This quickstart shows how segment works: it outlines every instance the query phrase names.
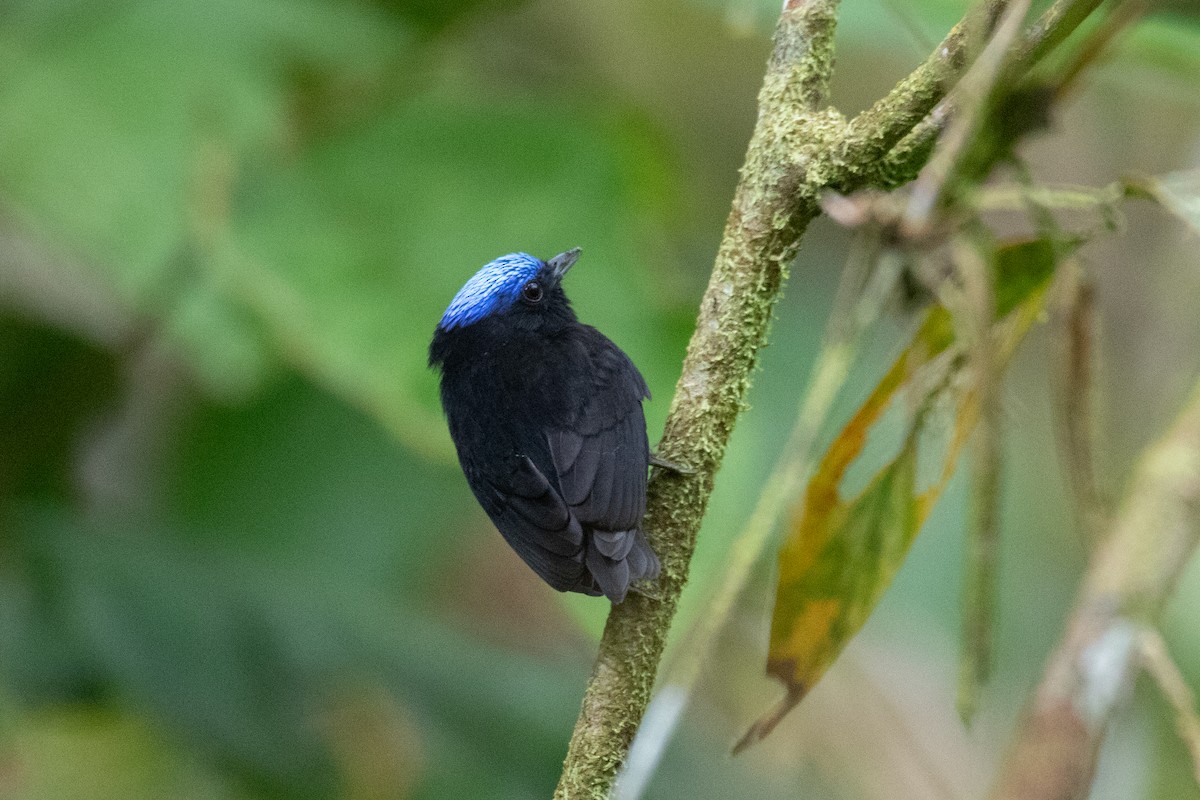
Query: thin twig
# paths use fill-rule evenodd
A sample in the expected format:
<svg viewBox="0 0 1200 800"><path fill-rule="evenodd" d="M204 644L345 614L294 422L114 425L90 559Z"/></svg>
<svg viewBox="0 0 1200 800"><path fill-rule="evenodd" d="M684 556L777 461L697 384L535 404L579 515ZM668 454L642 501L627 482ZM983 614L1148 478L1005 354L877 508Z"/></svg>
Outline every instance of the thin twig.
<svg viewBox="0 0 1200 800"><path fill-rule="evenodd" d="M973 53L988 39L997 20L1007 7L1009 0L985 0L958 23L920 66L896 86L889 94L861 113L849 123L844 143L845 159L872 164L887 153L938 105L972 60Z"/></svg>
<svg viewBox="0 0 1200 800"><path fill-rule="evenodd" d="M950 181L957 176L958 168L967 152L976 132L987 116L989 102L1009 60L1009 54L1031 0L1018 0L1005 10L995 33L959 85L960 111L948 128L935 155L923 169L912 187L902 224L902 231L911 238L923 238L927 233L934 215L951 188Z"/></svg>
<svg viewBox="0 0 1200 800"><path fill-rule="evenodd" d="M963 289L963 309L956 319L967 328L965 340L970 342L973 383L981 406L973 444L972 522L966 544L960 665L956 706L965 723L973 719L981 689L990 675L995 608L995 575L999 549L998 502L1001 450L999 388L991 328L995 315L995 292L991 276L974 239L959 237L953 249L953 261ZM962 112L952 121L935 154L914 182L900 227L905 236L919 240L926 238L939 223L948 199L954 197L963 178L960 171L979 129L985 123L999 83L1012 63L1012 51L1030 4L1028 0L1017 0L1005 8L993 35L957 88Z"/></svg>
<svg viewBox="0 0 1200 800"><path fill-rule="evenodd" d="M1146 629L1140 639L1142 665L1153 678L1175 712L1177 729L1191 757L1194 778L1200 786L1200 718L1197 714L1194 695L1169 652L1162 636L1156 629Z"/></svg>
<svg viewBox="0 0 1200 800"><path fill-rule="evenodd" d="M982 686L988 681L992 660L996 576L999 545L999 511L998 504L1001 454L999 363L991 331L996 312L995 290L989 270L976 242L960 239L954 250L957 270L962 279L966 304L965 325L969 326L970 361L973 384L979 398L979 419L976 426L972 451L972 522L966 544L963 597L961 654L956 705L961 719L968 724L974 716Z"/></svg>
<svg viewBox="0 0 1200 800"><path fill-rule="evenodd" d="M1083 540L1090 545L1098 540L1109 514L1108 504L1100 488L1096 473L1095 420L1092 400L1095 389L1093 378L1094 351L1096 334L1094 289L1075 260L1070 260L1062 266L1057 307L1059 334L1053 338L1060 343L1055 372L1056 387L1057 428L1060 434L1059 449L1071 487Z"/></svg>
<svg viewBox="0 0 1200 800"><path fill-rule="evenodd" d="M928 113L912 125L886 154L872 163L871 183L883 189L895 188L912 180L927 161L936 141L956 113L957 99L953 93L946 97L940 97ZM1016 65L1020 72L1028 73L1049 53L1076 30L1082 22L1100 6L1104 0L1058 0L1025 32ZM849 124L856 129L862 115ZM914 111L923 105L915 104Z"/></svg>
<svg viewBox="0 0 1200 800"><path fill-rule="evenodd" d="M1020 58L1025 64L1035 64L1060 44L1085 20L1103 4L1104 0L1057 0L1030 28L1026 35Z"/></svg>
<svg viewBox="0 0 1200 800"><path fill-rule="evenodd" d="M1129 492L1107 536L1095 552L1065 632L1048 665L993 792L991 800L1065 800L1084 797L1092 780L1100 743L1114 713L1122 705L1139 667L1139 632L1156 621L1200 541L1200 381L1170 431L1144 453L1135 472Z"/></svg>

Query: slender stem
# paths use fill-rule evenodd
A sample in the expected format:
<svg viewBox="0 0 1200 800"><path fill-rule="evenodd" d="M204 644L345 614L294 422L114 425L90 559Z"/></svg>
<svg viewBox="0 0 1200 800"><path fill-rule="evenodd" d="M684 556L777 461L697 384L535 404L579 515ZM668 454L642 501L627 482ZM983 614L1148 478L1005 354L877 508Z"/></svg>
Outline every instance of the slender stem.
<svg viewBox="0 0 1200 800"><path fill-rule="evenodd" d="M873 163L886 154L937 106L964 71L974 54L986 41L999 17L1008 6L1009 0L986 0L956 25L920 66L871 107L850 121L844 143L847 160Z"/></svg>
<svg viewBox="0 0 1200 800"><path fill-rule="evenodd" d="M1195 709L1195 696L1168 651L1165 640L1159 630L1149 629L1144 632L1140 643L1141 665L1153 678L1175 713L1177 730L1191 757L1194 779L1200 786L1200 718Z"/></svg>
<svg viewBox="0 0 1200 800"><path fill-rule="evenodd" d="M1110 506L1100 487L1096 466L1095 418L1093 406L1096 327L1095 293L1091 283L1086 280L1077 261L1069 260L1061 266L1059 298L1055 312L1059 330L1054 339L1059 342L1054 373L1057 426L1059 433L1059 451L1065 473L1071 487L1082 542L1090 545L1099 540L1110 514Z"/></svg>
<svg viewBox="0 0 1200 800"><path fill-rule="evenodd" d="M1104 0L1057 0L1034 24L1026 34L1024 47L1021 54L1021 60L1030 65L1035 64L1060 44L1088 17L1097 10Z"/></svg>
<svg viewBox="0 0 1200 800"><path fill-rule="evenodd" d="M1156 620L1200 541L1200 386L1200 382L1170 431L1143 454L1127 496L1107 536L1096 551L1061 642L1052 655L992 795L992 800L1063 800L1084 797L1092 780L1097 752L1110 719L1121 706L1140 667L1139 644L1142 630Z"/></svg>
<svg viewBox="0 0 1200 800"><path fill-rule="evenodd" d="M923 89L936 85L937 70L927 60L918 71L927 70L928 74L906 93L898 93L899 86L886 98L851 122L850 126L856 133L857 146L873 153L880 149L877 145L890 140L895 146L870 164L869 183L883 189L894 189L912 180L927 161L939 136L955 113L954 97L938 96L933 106L928 105ZM1018 69L1027 73L1081 25L1105 0L1058 0L1026 30L1016 61ZM877 144L871 135L861 132L867 130L865 115L873 113L882 104L889 103L888 99L909 118L924 107L928 114L905 129L897 139L881 138ZM958 27L966 25L965 19ZM996 9L997 17L1002 9Z"/></svg>
<svg viewBox="0 0 1200 800"><path fill-rule="evenodd" d="M937 151L922 170L912 188L901 226L911 237L924 235L934 213L951 188L950 179L956 175L987 112L989 101L1004 73L1012 43L1018 35L1031 0L1016 0L1004 12L994 35L988 42L959 85L957 93L960 97L960 112L949 125Z"/></svg>
<svg viewBox="0 0 1200 800"><path fill-rule="evenodd" d="M979 414L972 451L971 522L967 537L964 570L959 676L956 706L961 719L968 725L974 717L982 687L988 680L991 669L996 601L996 577L999 543L999 497L1002 451L999 360L991 334L992 322L996 316L995 288L977 242L963 239L954 248L957 273L961 278L966 312L959 323L967 327L973 386L979 397Z"/></svg>

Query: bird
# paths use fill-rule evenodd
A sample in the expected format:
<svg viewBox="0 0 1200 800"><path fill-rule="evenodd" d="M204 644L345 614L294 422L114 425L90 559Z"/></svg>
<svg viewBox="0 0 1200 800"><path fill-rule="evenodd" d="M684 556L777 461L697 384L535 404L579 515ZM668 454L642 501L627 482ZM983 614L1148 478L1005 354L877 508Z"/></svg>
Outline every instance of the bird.
<svg viewBox="0 0 1200 800"><path fill-rule="evenodd" d="M509 545L543 580L556 590L605 597L620 604L632 586L655 580L661 566L642 529L649 467L652 463L642 403L651 398L647 383L630 358L602 332L578 320L561 282L582 253L577 247L543 261L522 251L501 256L480 267L453 298L436 327L429 350L429 366L440 373L440 398L460 464L472 493Z"/></svg>

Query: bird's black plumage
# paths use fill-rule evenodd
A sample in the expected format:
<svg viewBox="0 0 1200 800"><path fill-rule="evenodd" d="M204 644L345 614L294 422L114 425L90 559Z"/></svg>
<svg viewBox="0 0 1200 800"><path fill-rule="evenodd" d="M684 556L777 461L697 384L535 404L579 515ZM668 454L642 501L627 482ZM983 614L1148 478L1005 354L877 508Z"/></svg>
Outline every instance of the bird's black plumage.
<svg viewBox="0 0 1200 800"><path fill-rule="evenodd" d="M429 364L441 370L441 398L463 471L476 498L513 549L553 588L623 600L632 583L656 577L660 566L641 529L650 456L641 402L650 396L644 379L628 357L601 332L578 321L559 283L578 255L577 249L545 262L520 253L486 264L459 293L436 330L430 349Z"/></svg>

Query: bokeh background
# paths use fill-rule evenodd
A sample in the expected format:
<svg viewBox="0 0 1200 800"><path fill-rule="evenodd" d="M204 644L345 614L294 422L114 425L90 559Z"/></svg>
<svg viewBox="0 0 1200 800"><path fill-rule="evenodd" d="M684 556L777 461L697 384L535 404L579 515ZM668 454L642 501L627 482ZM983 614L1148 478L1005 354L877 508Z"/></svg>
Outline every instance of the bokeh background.
<svg viewBox="0 0 1200 800"><path fill-rule="evenodd" d="M518 249L546 257L578 244L585 253L568 286L578 312L628 350L651 384L650 435L658 437L755 114L775 2L700 0L5 0L0 3L0 799L9 800L547 798L556 781L607 603L550 591L507 549L472 499L454 461L424 355L434 325L455 290L487 259ZM1008 434L997 675L974 726L964 730L953 712L964 480L955 481L873 620L814 693L765 745L733 760L728 746L779 691L763 675L771 564L759 569L647 791L651 798L971 798L986 788L1024 697L1057 635L1085 558L1054 449L1051 342L1045 330L1033 334L1011 375L1005 403ZM1166 425L1200 368L1200 239L1145 202L1082 251L1100 294L1102 473L1115 494L1138 451ZM1193 0L1175 0L1142 24L1026 150L1039 180L1094 184L1200 166L1200 18ZM791 424L851 237L824 220L807 237L715 492L668 662L689 658L687 631L698 618ZM833 99L847 114L866 106L921 59L964 8L952 0L845 0ZM1200 798L1163 702L1143 686L1107 744L1095 798ZM1169 611L1168 641L1194 686L1200 686L1200 570L1193 568ZM896 347L894 332L872 339L839 414L861 398Z"/></svg>

